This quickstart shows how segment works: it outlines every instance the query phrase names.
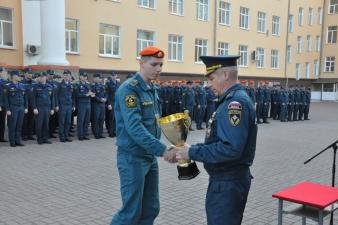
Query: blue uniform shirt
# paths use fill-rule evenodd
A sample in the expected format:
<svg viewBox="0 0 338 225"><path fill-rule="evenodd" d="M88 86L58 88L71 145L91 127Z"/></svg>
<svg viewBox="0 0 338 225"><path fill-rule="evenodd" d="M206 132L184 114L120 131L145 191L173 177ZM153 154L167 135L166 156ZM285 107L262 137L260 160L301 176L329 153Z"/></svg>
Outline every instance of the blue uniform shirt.
<svg viewBox="0 0 338 225"><path fill-rule="evenodd" d="M5 84L3 92L4 92L4 94L3 102L5 108L9 109L12 107L22 107L26 108L28 107L28 103L27 99L26 90L24 85L20 83L15 84L12 82Z"/></svg>
<svg viewBox="0 0 338 225"><path fill-rule="evenodd" d="M123 83L116 92L116 99L114 107L116 120L117 141L116 143L120 151L125 151L132 154L142 156L153 155L161 157L166 148L166 146L160 142L161 131L156 118L160 116L161 108L158 94L156 89L152 85L148 84L142 79L141 75L137 73L137 74Z"/></svg>
<svg viewBox="0 0 338 225"><path fill-rule="evenodd" d="M31 98L32 106L33 109L37 109L37 107L48 107L51 109L53 109L55 104L55 99L53 93L53 87L48 84L36 83L38 84L34 84L32 88L32 94Z"/></svg>
<svg viewBox="0 0 338 225"><path fill-rule="evenodd" d="M58 85L57 93L57 97L58 105L62 105L73 106L75 105L73 91L73 85L71 82L65 83L67 82L63 81Z"/></svg>
<svg viewBox="0 0 338 225"><path fill-rule="evenodd" d="M89 104L91 100L91 97L86 95L88 94L88 93L91 89L90 84L87 82L85 82L79 81L76 85L75 91L75 95L77 103L85 103Z"/></svg>
<svg viewBox="0 0 338 225"><path fill-rule="evenodd" d="M207 131L205 142L204 144L198 144L190 146L189 155L190 158L197 161L204 162L204 167L211 176L215 173L222 172L232 171L251 166L254 158L256 146L257 126L255 122L256 117L255 108L250 98L242 85L236 84L227 90L220 98L220 102L216 111L212 117L210 127Z"/></svg>

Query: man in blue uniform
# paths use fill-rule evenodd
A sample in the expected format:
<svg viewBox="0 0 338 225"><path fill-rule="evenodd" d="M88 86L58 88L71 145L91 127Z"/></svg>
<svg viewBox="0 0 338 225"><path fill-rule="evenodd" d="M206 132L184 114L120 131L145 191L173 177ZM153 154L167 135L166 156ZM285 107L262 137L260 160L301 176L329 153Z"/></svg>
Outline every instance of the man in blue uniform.
<svg viewBox="0 0 338 225"><path fill-rule="evenodd" d="M28 105L28 111L24 116L23 124L22 129L22 134L23 140L35 140L34 136L33 138L34 130L34 115L32 105L30 99L30 93L32 89L33 82L32 75L32 70L29 68L25 68L24 71L24 78L22 82L25 86L25 94L27 95Z"/></svg>
<svg viewBox="0 0 338 225"><path fill-rule="evenodd" d="M159 213L160 208L159 203L159 180L157 157L164 156L167 161L175 158L175 151L169 148L159 140L161 133L157 120L161 112L160 104L158 94L151 81L159 78L162 69L164 52L156 47L149 47L144 49L140 53L140 71L130 79L124 82L119 88L116 93L115 112L117 127L117 166L119 171L120 179L122 203L122 207L113 217L111 225L153 225L155 219Z"/></svg>
<svg viewBox="0 0 338 225"><path fill-rule="evenodd" d="M311 101L311 88L307 88L306 92L305 93L304 111L304 120L309 120L309 112Z"/></svg>
<svg viewBox="0 0 338 225"><path fill-rule="evenodd" d="M89 83L87 80L87 73L85 72L80 72L79 77L79 81L76 86L75 93L76 102L77 114L77 134L78 138L80 141L85 140L89 140L88 136L87 138L88 133L88 129L90 120L91 106L91 97L95 96L93 92L91 92L91 88Z"/></svg>
<svg viewBox="0 0 338 225"><path fill-rule="evenodd" d="M102 82L101 75L99 74L94 74L94 84L92 84L91 89L95 94L95 95L92 99L92 122L93 132L96 139L105 138L105 136L103 136L103 126L105 119L105 104L107 100L107 97L105 87Z"/></svg>
<svg viewBox="0 0 338 225"><path fill-rule="evenodd" d="M183 104L184 110L188 110L190 119L191 118L192 120L194 117L193 112L194 114L195 96L195 92L193 89L193 82L191 81L187 81L187 86L184 91L183 94ZM189 129L190 131L194 131L190 125Z"/></svg>
<svg viewBox="0 0 338 225"><path fill-rule="evenodd" d="M49 116L54 114L55 99L53 93L53 87L46 83L46 79L47 73L36 74L38 82L33 85L31 97L33 112L35 116L35 126L38 144L50 144L53 142L48 141L49 135Z"/></svg>
<svg viewBox="0 0 338 225"><path fill-rule="evenodd" d="M210 128L206 133L205 142L190 146L186 145L176 152L176 159L191 159L197 161L203 162L204 166L210 177L206 200L206 208L208 225L240 225L242 220L243 215L252 178L249 167L252 165L255 153L257 133L256 116L253 102L247 94L243 86L237 83L237 60L240 56L202 56L201 59L206 65L206 74L210 88L219 96L219 104L216 111L212 116Z"/></svg>
<svg viewBox="0 0 338 225"><path fill-rule="evenodd" d="M116 135L116 127L115 123L116 123L113 109L115 101L115 95L116 91L120 85L120 83L116 80L117 76L116 73L112 72L108 78L108 82L106 84L107 101L106 104L106 118L105 122L109 137L115 137Z"/></svg>
<svg viewBox="0 0 338 225"><path fill-rule="evenodd" d="M11 147L24 146L21 141L21 137L22 125L24 117L24 114L28 112L27 108L28 106L27 97L25 87L22 83L19 83L21 79L20 76L19 71L15 70L11 72L11 82L5 85L4 91L4 95L3 99L4 101L4 105L7 110L6 115L7 113L8 129L8 134Z"/></svg>
<svg viewBox="0 0 338 225"><path fill-rule="evenodd" d="M72 113L75 109L75 104L73 91L74 91L73 83L72 85L71 80L71 72L67 70L63 72L63 78L62 82L58 85L57 92L56 97L57 95L57 103L56 108L59 114L58 118L59 122L59 138L61 142L72 142L72 141L69 137L69 132L71 124L71 119Z"/></svg>
<svg viewBox="0 0 338 225"><path fill-rule="evenodd" d="M7 141L4 137L5 133L6 115L6 109L4 106L3 97L4 91L3 93L4 87L8 82L7 77L7 72L5 68L1 66L0 67L0 142L7 142Z"/></svg>
<svg viewBox="0 0 338 225"><path fill-rule="evenodd" d="M288 92L283 88L285 87L281 87L279 93L280 109L280 116L279 118L281 122L287 122L288 117L287 112L288 114L288 107L287 109L288 103Z"/></svg>
<svg viewBox="0 0 338 225"><path fill-rule="evenodd" d="M206 128L208 128L208 123L216 109L216 104L218 100L217 97L211 89L207 86L206 88L207 98L206 119Z"/></svg>

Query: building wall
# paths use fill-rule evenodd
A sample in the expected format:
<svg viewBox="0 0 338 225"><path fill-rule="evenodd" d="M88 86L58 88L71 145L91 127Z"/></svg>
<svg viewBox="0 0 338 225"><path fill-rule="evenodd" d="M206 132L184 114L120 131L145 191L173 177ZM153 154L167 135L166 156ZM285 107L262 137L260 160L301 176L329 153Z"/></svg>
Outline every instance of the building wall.
<svg viewBox="0 0 338 225"><path fill-rule="evenodd" d="M323 50L322 61L321 74L321 78L338 78L338 70L337 66L338 58L338 43L332 44L327 42L327 31L329 26L338 26L338 14L329 14L329 0L326 0L325 3L326 3L324 8L325 10L325 16L323 26L323 32L324 36L323 41ZM333 72L325 72L325 58L328 56L335 56L335 71Z"/></svg>
<svg viewBox="0 0 338 225"><path fill-rule="evenodd" d="M321 33L321 29L322 25L318 23L318 8L323 8L323 1L319 0L311 1L302 0L300 1L290 1L290 14L293 15L293 32L289 32L288 41L289 45L291 45L292 59L290 64L287 64L287 71L286 73L288 78L296 78L296 64L299 63L301 67L300 79L315 79L314 61L320 59L320 51L316 51L316 36L320 36L322 41ZM299 8L304 8L303 19L303 24L301 27L299 24ZM302 39L301 52L297 54L297 39L299 35ZM312 25L308 25L308 20L309 8L313 8ZM305 73L305 65L307 61L310 66L309 78L306 78ZM309 34L311 37L311 51L307 52L307 37Z"/></svg>
<svg viewBox="0 0 338 225"><path fill-rule="evenodd" d="M13 38L14 42L14 48L0 47L0 63L2 63L13 66L19 66L23 65L23 59L22 55L23 51L22 36L22 22L21 5L20 0L1 0L0 5L1 9L2 8L12 9L13 25L14 34Z"/></svg>

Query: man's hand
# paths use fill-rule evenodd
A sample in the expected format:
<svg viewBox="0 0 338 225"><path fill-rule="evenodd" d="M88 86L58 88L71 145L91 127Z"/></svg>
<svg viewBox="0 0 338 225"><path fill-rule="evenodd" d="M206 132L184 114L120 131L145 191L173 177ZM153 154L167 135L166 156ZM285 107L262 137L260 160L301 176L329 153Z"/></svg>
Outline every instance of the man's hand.
<svg viewBox="0 0 338 225"><path fill-rule="evenodd" d="M38 109L34 109L33 111L34 115L38 115Z"/></svg>
<svg viewBox="0 0 338 225"><path fill-rule="evenodd" d="M54 113L54 110L51 110L50 113L50 115L54 115L55 111Z"/></svg>
<svg viewBox="0 0 338 225"><path fill-rule="evenodd" d="M28 109L26 109L28 108L24 109L24 113L27 114L28 113Z"/></svg>
<svg viewBox="0 0 338 225"><path fill-rule="evenodd" d="M9 110L7 110L6 114L8 115L6 116L11 116L11 111Z"/></svg>
<svg viewBox="0 0 338 225"><path fill-rule="evenodd" d="M72 108L72 112L75 112L75 109L77 108L73 107Z"/></svg>
<svg viewBox="0 0 338 225"><path fill-rule="evenodd" d="M172 145L172 146L167 147L167 148L163 154L164 160L171 163L175 163L177 162L176 157L176 151L177 151L175 146Z"/></svg>
<svg viewBox="0 0 338 225"><path fill-rule="evenodd" d="M112 105L108 105L107 109L108 107L108 111L109 109L111 112L112 108Z"/></svg>
<svg viewBox="0 0 338 225"><path fill-rule="evenodd" d="M57 112L59 111L59 107L57 105L55 108L56 113Z"/></svg>
<svg viewBox="0 0 338 225"><path fill-rule="evenodd" d="M2 111L2 107L0 105L0 113Z"/></svg>

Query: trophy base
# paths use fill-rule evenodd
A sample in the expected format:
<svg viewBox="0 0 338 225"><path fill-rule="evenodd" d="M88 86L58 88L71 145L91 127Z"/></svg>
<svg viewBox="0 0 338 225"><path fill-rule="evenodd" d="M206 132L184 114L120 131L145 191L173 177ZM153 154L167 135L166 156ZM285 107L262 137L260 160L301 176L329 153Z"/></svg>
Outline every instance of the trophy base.
<svg viewBox="0 0 338 225"><path fill-rule="evenodd" d="M177 166L179 176L178 177L179 180L189 180L195 178L200 172L197 166L196 162L192 162L187 165L189 166Z"/></svg>

